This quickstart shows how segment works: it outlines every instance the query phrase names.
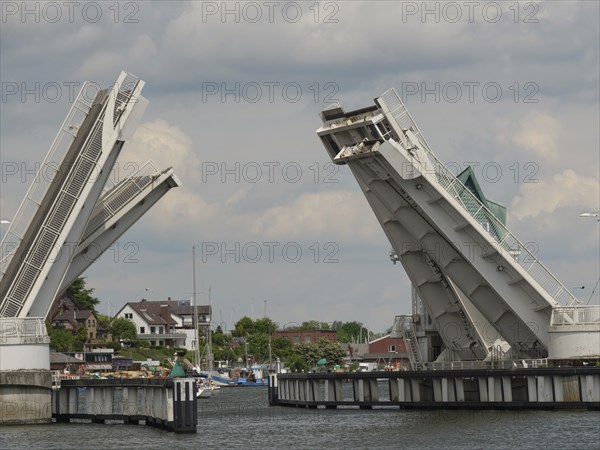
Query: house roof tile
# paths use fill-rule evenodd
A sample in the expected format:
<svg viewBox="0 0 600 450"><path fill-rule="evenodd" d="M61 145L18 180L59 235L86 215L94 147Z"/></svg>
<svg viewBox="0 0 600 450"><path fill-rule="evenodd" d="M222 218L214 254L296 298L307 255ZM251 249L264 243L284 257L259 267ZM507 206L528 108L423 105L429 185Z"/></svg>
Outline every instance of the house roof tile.
<svg viewBox="0 0 600 450"><path fill-rule="evenodd" d="M161 316L161 310L162 306L168 306L170 314L169 321L169 325L174 325L178 323L172 316L173 315L183 316L188 315L193 315L193 311L194 309L187 300L179 301L167 300L169 301L151 301L143 300L139 302L129 302L128 305L145 321L151 325L163 325L167 324L166 320ZM197 305L198 314L210 314L210 306L206 305Z"/></svg>

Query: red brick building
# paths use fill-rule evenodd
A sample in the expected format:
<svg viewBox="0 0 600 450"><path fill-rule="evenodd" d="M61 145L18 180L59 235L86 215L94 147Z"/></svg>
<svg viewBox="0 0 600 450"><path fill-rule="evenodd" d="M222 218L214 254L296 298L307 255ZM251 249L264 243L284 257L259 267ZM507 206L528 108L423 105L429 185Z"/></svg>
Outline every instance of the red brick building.
<svg viewBox="0 0 600 450"><path fill-rule="evenodd" d="M410 369L410 363L405 344L402 338L393 337L387 335L369 342L369 352L363 355L361 362L369 362L377 364L379 370L406 370Z"/></svg>
<svg viewBox="0 0 600 450"><path fill-rule="evenodd" d="M289 340L292 345L296 345L302 343L318 342L320 339L324 339L330 342L335 343L337 340L337 335L336 331L330 330L291 330L277 330L272 335L272 339L283 338Z"/></svg>
<svg viewBox="0 0 600 450"><path fill-rule="evenodd" d="M369 353L406 353L406 347L404 342L402 338L398 337L390 337L390 335L387 335L380 338L374 340L369 343Z"/></svg>

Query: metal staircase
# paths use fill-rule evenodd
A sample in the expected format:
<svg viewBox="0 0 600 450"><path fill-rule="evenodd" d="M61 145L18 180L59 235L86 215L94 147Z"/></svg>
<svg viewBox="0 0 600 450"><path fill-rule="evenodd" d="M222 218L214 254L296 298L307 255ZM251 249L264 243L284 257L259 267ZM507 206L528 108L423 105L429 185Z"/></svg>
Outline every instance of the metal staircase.
<svg viewBox="0 0 600 450"><path fill-rule="evenodd" d="M421 354L417 338L412 321L410 316L403 318L405 319L402 324L402 337L405 344L411 365L413 370L422 370L424 367L424 361Z"/></svg>

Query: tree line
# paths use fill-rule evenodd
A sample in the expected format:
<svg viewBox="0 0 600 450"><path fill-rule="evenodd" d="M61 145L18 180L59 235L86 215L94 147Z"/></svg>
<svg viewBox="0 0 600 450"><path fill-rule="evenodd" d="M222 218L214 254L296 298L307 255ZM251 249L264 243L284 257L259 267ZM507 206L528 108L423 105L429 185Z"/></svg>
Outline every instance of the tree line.
<svg viewBox="0 0 600 450"><path fill-rule="evenodd" d="M245 363L247 358L259 363L274 361L278 358L294 371L307 371L317 366L319 362L328 367L333 367L342 364L346 353L340 344L349 343L367 342L374 336L361 322L353 321L349 322L335 321L329 323L312 320L299 323L288 323L280 328L287 331L327 330L336 331L337 341L333 343L323 339L313 342L305 342L294 344L284 337L272 338L272 334L279 329L279 325L269 318L252 319L245 316L236 322L230 334L223 331L220 326L211 331L212 353L215 361L225 361L230 365ZM120 340L137 341L140 346L146 346L147 342L138 340L135 324L130 320L123 318L110 318L97 312L95 307L101 302L93 295L94 289L86 287L85 278L78 278L67 290L68 295L81 307L93 311L101 324L111 332L114 349L120 348ZM52 347L58 351L81 351L86 341L86 332L83 326L75 333L47 325ZM199 326L199 344L201 348L208 344L208 330Z"/></svg>

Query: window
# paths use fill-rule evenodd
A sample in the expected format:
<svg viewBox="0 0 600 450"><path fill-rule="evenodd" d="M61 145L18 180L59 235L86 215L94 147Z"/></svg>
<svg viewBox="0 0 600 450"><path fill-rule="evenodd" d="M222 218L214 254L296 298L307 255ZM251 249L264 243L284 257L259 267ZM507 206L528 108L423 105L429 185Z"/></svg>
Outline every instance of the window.
<svg viewBox="0 0 600 450"><path fill-rule="evenodd" d="M151 334L155 334L156 330L157 329L153 326L150 327L150 332Z"/></svg>
<svg viewBox="0 0 600 450"><path fill-rule="evenodd" d="M304 339L304 341L308 343L311 342L311 336L305 336Z"/></svg>
<svg viewBox="0 0 600 450"><path fill-rule="evenodd" d="M388 346L388 352L396 352L396 345L392 345L394 344Z"/></svg>
<svg viewBox="0 0 600 450"><path fill-rule="evenodd" d="M127 319L131 319L133 318L133 314L131 313L126 313L124 315L126 320Z"/></svg>
<svg viewBox="0 0 600 450"><path fill-rule="evenodd" d="M299 341L299 336L293 336L293 341L294 343L298 343Z"/></svg>
<svg viewBox="0 0 600 450"><path fill-rule="evenodd" d="M140 334L144 334L145 332L145 327L140 327Z"/></svg>

